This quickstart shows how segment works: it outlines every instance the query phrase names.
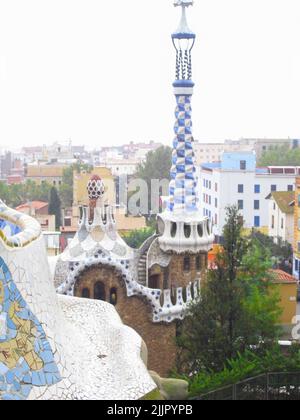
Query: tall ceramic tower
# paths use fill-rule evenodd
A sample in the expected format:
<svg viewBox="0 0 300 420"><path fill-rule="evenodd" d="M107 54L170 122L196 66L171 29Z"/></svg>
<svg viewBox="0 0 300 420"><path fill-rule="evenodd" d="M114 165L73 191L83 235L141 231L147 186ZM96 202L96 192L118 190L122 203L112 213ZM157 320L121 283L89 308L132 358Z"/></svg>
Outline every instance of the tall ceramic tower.
<svg viewBox="0 0 300 420"><path fill-rule="evenodd" d="M161 249L166 252L187 253L208 252L213 242L212 225L209 219L201 217L200 213L194 150L193 151L192 112L191 102L195 84L192 80L192 52L197 35L189 29L187 18L187 8L193 5L193 0L174 0L174 7L181 7L181 20L178 28L172 35L172 39L176 52L176 78L173 84L177 105L175 113L176 120L175 125L175 138L173 144L171 178L167 208L165 212L158 216L158 223L161 236L159 241Z"/></svg>

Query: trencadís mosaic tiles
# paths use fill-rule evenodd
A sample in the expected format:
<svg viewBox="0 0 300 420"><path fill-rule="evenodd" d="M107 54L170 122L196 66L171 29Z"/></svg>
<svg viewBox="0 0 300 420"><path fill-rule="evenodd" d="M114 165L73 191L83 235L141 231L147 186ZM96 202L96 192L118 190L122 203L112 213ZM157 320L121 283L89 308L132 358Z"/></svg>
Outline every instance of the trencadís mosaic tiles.
<svg viewBox="0 0 300 420"><path fill-rule="evenodd" d="M14 283L10 272L3 259L0 256L0 396L2 400L22 400L27 399L33 386L39 387L50 385L60 382L61 378L56 364L54 360L53 353L43 329L38 320L30 310Z"/></svg>

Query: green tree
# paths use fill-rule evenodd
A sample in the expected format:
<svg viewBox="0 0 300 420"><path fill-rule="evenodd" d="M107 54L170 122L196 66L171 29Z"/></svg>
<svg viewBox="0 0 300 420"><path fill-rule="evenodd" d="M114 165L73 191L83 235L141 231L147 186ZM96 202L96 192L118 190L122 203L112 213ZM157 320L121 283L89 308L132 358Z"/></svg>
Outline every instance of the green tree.
<svg viewBox="0 0 300 420"><path fill-rule="evenodd" d="M226 361L255 346L268 348L278 333L277 326L280 314L278 293L271 286L269 278L270 261L255 244L242 237L242 225L240 221L238 209L230 206L227 211L227 222L224 228L224 244L223 249L217 257L215 267L208 271L207 278L201 290L201 297L194 305L190 307L188 315L179 329L178 344L179 349L178 370L185 373L204 371L218 371L223 369Z"/></svg>
<svg viewBox="0 0 300 420"><path fill-rule="evenodd" d="M249 238L261 248L262 252L266 253L272 256L273 267L281 269L292 275L293 269L293 249L292 245L286 242L280 240L276 244L272 238L258 231L253 230Z"/></svg>
<svg viewBox="0 0 300 420"><path fill-rule="evenodd" d="M287 146L282 146L280 147L275 147L263 153L262 157L259 161L259 166L300 166L300 148L292 149Z"/></svg>
<svg viewBox="0 0 300 420"><path fill-rule="evenodd" d="M155 233L155 229L154 229L150 227L145 229L135 230L131 232L127 235L125 235L123 239L124 239L128 246L135 249L139 249L145 241L149 238Z"/></svg>
<svg viewBox="0 0 300 420"><path fill-rule="evenodd" d="M166 179L170 179L170 170L172 155L172 148L163 146L154 151L150 151L147 155L146 161L138 165L135 177L145 180L150 187L152 179L157 179L161 180Z"/></svg>
<svg viewBox="0 0 300 420"><path fill-rule="evenodd" d="M12 207L16 207L24 203L32 201L43 201L48 202L51 185L47 183L38 184L31 180L27 180L25 183L12 185L7 185L3 183L0 183L0 197L7 205Z"/></svg>
<svg viewBox="0 0 300 420"><path fill-rule="evenodd" d="M55 215L56 219L56 228L58 231L61 225L61 202L56 188L54 187L52 187L50 192L49 207L49 214L51 215Z"/></svg>
<svg viewBox="0 0 300 420"><path fill-rule="evenodd" d="M64 208L71 207L73 203L73 189L74 185L73 180L73 174L75 170L78 174L79 173L84 170L88 172L89 173L91 173L93 168L89 165L88 164L76 163L64 169L62 183L59 190L59 194L62 204Z"/></svg>
<svg viewBox="0 0 300 420"><path fill-rule="evenodd" d="M151 183L153 180L157 180L160 182L164 180L170 180L170 171L172 155L172 148L163 146L154 151L150 151L147 155L146 161L138 165L137 170L134 176L135 179L140 179L144 180L147 184L148 188L148 208L151 209L151 193L152 187ZM134 193L133 191L129 196L129 199ZM160 195L161 193L165 194L165 191L160 191Z"/></svg>

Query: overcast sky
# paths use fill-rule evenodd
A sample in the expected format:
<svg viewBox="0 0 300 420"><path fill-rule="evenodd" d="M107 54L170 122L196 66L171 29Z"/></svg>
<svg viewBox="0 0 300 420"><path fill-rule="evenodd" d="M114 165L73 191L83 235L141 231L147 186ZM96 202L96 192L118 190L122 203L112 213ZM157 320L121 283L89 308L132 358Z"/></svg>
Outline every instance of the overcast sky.
<svg viewBox="0 0 300 420"><path fill-rule="evenodd" d="M170 37L171 32L178 26L179 10L174 8L172 0L0 0L0 146L13 146L46 144L71 138L74 144L85 144L89 147L153 140L171 144L173 137L174 110L175 102L171 85L174 77L175 56ZM188 11L190 26L199 36L193 53L195 92L193 100L195 137L202 140L219 140L244 137L285 137L300 138L300 0L195 0L195 6Z"/></svg>

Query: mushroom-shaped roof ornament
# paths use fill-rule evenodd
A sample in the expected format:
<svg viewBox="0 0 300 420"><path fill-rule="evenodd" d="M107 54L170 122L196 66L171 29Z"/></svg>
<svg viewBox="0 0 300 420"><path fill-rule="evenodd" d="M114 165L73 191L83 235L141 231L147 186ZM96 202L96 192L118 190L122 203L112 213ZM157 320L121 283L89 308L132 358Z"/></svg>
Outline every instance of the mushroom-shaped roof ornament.
<svg viewBox="0 0 300 420"><path fill-rule="evenodd" d="M93 175L88 183L87 188L88 193L90 201L91 200L97 200L103 196L105 192L105 185L102 179L97 175Z"/></svg>

